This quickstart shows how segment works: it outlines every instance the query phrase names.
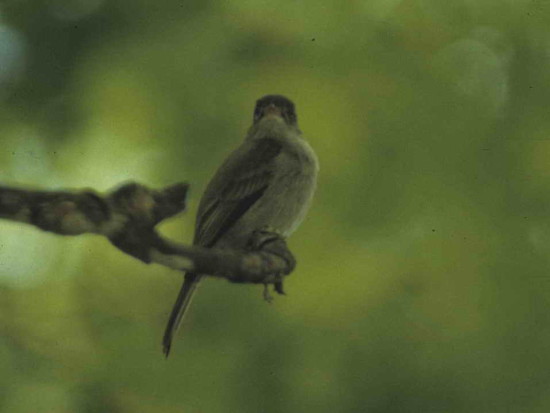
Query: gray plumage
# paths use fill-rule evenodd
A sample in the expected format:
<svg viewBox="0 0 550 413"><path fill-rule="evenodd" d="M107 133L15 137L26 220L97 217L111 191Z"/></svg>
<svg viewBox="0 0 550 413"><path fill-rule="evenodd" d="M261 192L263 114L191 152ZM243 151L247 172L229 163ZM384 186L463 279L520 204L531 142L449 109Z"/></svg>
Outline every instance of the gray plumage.
<svg viewBox="0 0 550 413"><path fill-rule="evenodd" d="M257 101L252 125L244 142L226 159L207 186L198 208L194 244L206 247L243 249L255 230L267 229L287 238L302 221L309 207L315 189L318 166L317 158L311 147L302 137L298 127L293 103L285 97L277 95L268 95ZM181 322L201 278L201 274L187 273L167 325L163 341L164 354L168 356L174 334Z"/></svg>

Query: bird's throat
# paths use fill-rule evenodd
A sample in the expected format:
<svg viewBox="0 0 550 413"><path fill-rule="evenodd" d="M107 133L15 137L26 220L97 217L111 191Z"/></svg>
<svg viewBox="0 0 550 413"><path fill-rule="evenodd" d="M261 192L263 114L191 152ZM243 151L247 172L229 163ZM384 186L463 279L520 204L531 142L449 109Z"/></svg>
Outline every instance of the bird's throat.
<svg viewBox="0 0 550 413"><path fill-rule="evenodd" d="M262 119L251 127L247 136L247 139L261 139L265 138L280 139L288 139L297 138L299 135L299 130L293 126L289 126L281 117L275 116L269 116Z"/></svg>

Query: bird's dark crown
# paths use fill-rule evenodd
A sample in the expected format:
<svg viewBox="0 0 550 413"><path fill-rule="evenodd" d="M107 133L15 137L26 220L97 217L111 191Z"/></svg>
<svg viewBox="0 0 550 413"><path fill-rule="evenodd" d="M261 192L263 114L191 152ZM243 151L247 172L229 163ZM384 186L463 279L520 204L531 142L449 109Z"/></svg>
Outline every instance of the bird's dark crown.
<svg viewBox="0 0 550 413"><path fill-rule="evenodd" d="M267 95L257 100L254 112L254 122L258 121L264 116L264 111L268 106L273 105L281 110L281 114L287 123L293 125L297 125L297 118L294 103L289 99L284 96L280 95Z"/></svg>

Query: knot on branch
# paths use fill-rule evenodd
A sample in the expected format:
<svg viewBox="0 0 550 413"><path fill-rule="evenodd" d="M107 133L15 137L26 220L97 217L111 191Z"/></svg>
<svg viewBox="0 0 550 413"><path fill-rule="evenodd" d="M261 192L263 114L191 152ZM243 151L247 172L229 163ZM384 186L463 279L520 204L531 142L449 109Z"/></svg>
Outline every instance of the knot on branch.
<svg viewBox="0 0 550 413"><path fill-rule="evenodd" d="M285 239L277 233L264 230L257 230L252 235L247 246L248 254L244 256L243 266L248 268L248 271L244 271L231 276L230 281L235 282L248 282L268 284L273 284L276 292L280 294L284 294L283 285L283 276L290 274L295 268L296 264L296 260L288 248ZM269 297L266 293L266 300L270 301Z"/></svg>
<svg viewBox="0 0 550 413"><path fill-rule="evenodd" d="M183 183L179 183L165 188L161 190L152 190L142 185L135 183L129 183L120 187L108 195L108 201L116 212L124 215L128 221L137 222L143 225L155 226L160 222L185 210L189 184Z"/></svg>
<svg viewBox="0 0 550 413"><path fill-rule="evenodd" d="M159 191L152 190L142 185L135 183L129 183L112 192L108 197L109 203L119 216L123 217L119 226L115 226L112 231L109 231L108 238L112 244L124 252L146 263L152 262L151 250L158 247L162 240L155 230L155 226L165 219L173 216L185 210L189 184L183 183L176 184Z"/></svg>

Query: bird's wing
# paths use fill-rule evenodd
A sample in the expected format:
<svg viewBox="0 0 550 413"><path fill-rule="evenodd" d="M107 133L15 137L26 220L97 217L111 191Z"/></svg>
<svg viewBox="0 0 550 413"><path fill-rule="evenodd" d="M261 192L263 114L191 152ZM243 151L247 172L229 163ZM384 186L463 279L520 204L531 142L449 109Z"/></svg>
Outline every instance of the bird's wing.
<svg viewBox="0 0 550 413"><path fill-rule="evenodd" d="M226 233L245 212L260 199L272 180L275 159L282 149L281 143L275 139L264 138L256 140L245 141L225 162L219 169L205 191L199 207L195 236L195 244L208 247L213 246L222 235Z"/></svg>
<svg viewBox="0 0 550 413"><path fill-rule="evenodd" d="M283 148L277 140L265 138L254 141L247 141L230 156L219 169L209 184L204 194L199 207L195 237L195 244L208 247L213 246L220 237L231 228L236 221L262 196L272 180L274 161ZM181 322L201 278L200 274L187 273L178 298L173 308L163 339L164 353L168 356L174 334Z"/></svg>

